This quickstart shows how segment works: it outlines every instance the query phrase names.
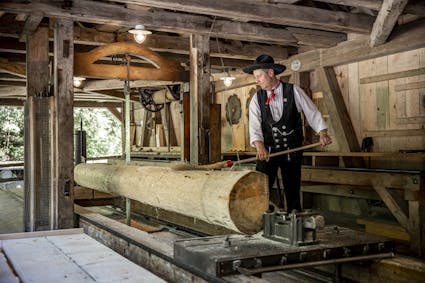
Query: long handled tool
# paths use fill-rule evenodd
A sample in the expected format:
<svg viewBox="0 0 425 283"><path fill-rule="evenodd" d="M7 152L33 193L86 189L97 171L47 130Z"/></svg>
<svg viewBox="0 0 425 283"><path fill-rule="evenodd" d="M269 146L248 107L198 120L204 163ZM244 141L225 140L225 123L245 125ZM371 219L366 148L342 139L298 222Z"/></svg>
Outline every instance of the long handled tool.
<svg viewBox="0 0 425 283"><path fill-rule="evenodd" d="M231 167L235 165L240 164L256 161L258 157L253 157L233 162L229 160L217 162L212 164L202 165L194 165L187 163L180 163L175 165L170 168L177 171L190 170L219 170L219 169ZM299 147L283 151L273 153L268 156L273 157L286 154L313 148L322 144L319 142L316 143Z"/></svg>

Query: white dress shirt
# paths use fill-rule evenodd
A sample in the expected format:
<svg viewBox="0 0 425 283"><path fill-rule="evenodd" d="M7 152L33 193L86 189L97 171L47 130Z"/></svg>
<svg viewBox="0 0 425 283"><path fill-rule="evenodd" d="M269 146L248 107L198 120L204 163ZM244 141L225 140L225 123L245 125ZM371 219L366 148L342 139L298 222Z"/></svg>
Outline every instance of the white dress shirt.
<svg viewBox="0 0 425 283"><path fill-rule="evenodd" d="M312 101L299 86L294 85L294 96L296 105L298 112L303 112L309 124L317 134L322 130L327 129L327 126L320 112ZM252 98L249 107L249 126L250 142L251 146L255 147L254 141L264 141L261 124L261 111L258 102L257 93ZM275 98L269 104L272 116L275 122L279 121L282 116L283 110L283 85L281 82L278 87L274 90L275 94ZM267 91L268 98L271 96L271 91Z"/></svg>

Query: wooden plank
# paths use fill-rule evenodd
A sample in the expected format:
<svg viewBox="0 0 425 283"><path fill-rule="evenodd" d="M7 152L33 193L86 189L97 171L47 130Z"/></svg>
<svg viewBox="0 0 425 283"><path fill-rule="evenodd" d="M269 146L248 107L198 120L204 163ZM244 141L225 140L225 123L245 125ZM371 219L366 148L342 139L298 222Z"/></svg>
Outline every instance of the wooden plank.
<svg viewBox="0 0 425 283"><path fill-rule="evenodd" d="M324 183L363 186L371 186L373 180L385 180L387 187L416 191L421 189L420 188L419 180L420 178L419 174L388 173L378 172L359 171L343 170L312 169L308 168L302 168L302 181L319 182Z"/></svg>
<svg viewBox="0 0 425 283"><path fill-rule="evenodd" d="M404 84L400 84L395 86L395 91L399 92L400 91L412 90L425 88L425 81L420 81L418 82L408 83Z"/></svg>
<svg viewBox="0 0 425 283"><path fill-rule="evenodd" d="M166 9L171 9L180 11L224 17L235 19L243 19L246 21L251 21L266 22L275 24L304 27L308 28L335 31L347 32L368 33L373 21L370 16L361 15L356 15L348 13L336 12L322 9L286 4L274 5L272 9L268 3L254 2L248 2L241 0L234 0L230 2L224 2L219 4L213 0L203 1L189 0L182 2L177 2L169 0L162 0L158 1L148 0L120 0L117 2L130 3L136 3L142 5Z"/></svg>
<svg viewBox="0 0 425 283"><path fill-rule="evenodd" d="M208 135L210 119L209 109L211 101L209 93L210 86L209 79L210 75L209 40L209 36L192 34L190 38L190 110L190 146L190 162L194 164L209 164L208 150L209 151Z"/></svg>
<svg viewBox="0 0 425 283"><path fill-rule="evenodd" d="M389 124L390 115L389 110L390 112L389 101L389 91L388 84L381 85L383 86L377 85L376 88L376 114L377 115L376 122L376 129L379 130L385 130Z"/></svg>
<svg viewBox="0 0 425 283"><path fill-rule="evenodd" d="M383 137L402 136L421 136L425 135L425 129L411 129L409 130L391 130L371 131L364 131L363 134L364 137Z"/></svg>
<svg viewBox="0 0 425 283"><path fill-rule="evenodd" d="M425 74L425 68L419 68L413 70L403 71L391 73L380 75L363 78L360 79L360 84L365 84L395 79L408 77L417 76Z"/></svg>
<svg viewBox="0 0 425 283"><path fill-rule="evenodd" d="M368 233L378 235L389 238L394 239L396 239L404 241L410 241L410 236L406 231L404 228L399 225L388 223L380 222L375 220L361 219L360 218L355 221L359 224L365 225L365 232Z"/></svg>
<svg viewBox="0 0 425 283"><path fill-rule="evenodd" d="M94 190L86 188L85 188L78 186L74 186L73 191L74 196L74 200L85 199L93 199L94 191Z"/></svg>
<svg viewBox="0 0 425 283"><path fill-rule="evenodd" d="M53 220L52 227L56 229L70 228L74 227L73 198L73 187L74 181L73 170L74 166L73 134L74 125L73 116L73 100L74 96L73 89L74 46L73 41L73 21L64 19L58 19L54 24L54 62L53 66L54 72L54 114L53 119L54 129L52 135L53 150L52 155L53 164L52 189L52 216Z"/></svg>
<svg viewBox="0 0 425 283"><path fill-rule="evenodd" d="M306 193L324 194L327 195L340 196L354 198L368 199L377 200L381 200L378 194L370 187L353 186L341 185L302 185L301 188L301 192Z"/></svg>
<svg viewBox="0 0 425 283"><path fill-rule="evenodd" d="M58 236L65 235L84 234L84 230L81 228L73 228L71 229L52 230L40 231L28 232L18 233L4 234L0 234L0 240L3 241L8 240L25 239L37 237Z"/></svg>
<svg viewBox="0 0 425 283"><path fill-rule="evenodd" d="M381 7L374 23L370 37L370 46L373 47L384 43L387 39L394 27L397 22L398 17L402 14L404 8L408 2L408 0L383 0Z"/></svg>
<svg viewBox="0 0 425 283"><path fill-rule="evenodd" d="M124 280L131 282L164 282L163 280L119 255L88 236L80 233L80 234L63 235L57 236L35 237L24 239L12 239L3 241L4 250L7 256L13 265L19 276L25 283L28 279L32 282L61 282L65 281L74 282L89 282L106 281L121 282ZM28 257L28 254L38 255L35 257Z"/></svg>
<svg viewBox="0 0 425 283"><path fill-rule="evenodd" d="M0 70L3 72L11 74L17 76L21 78L26 78L26 66L23 64L8 61L8 59L4 58L0 58Z"/></svg>
<svg viewBox="0 0 425 283"><path fill-rule="evenodd" d="M409 222L411 241L411 250L415 253L421 256L425 255L425 226L424 222L425 218L425 211L424 213L425 206L425 202L424 195L423 191L422 191L417 201L409 201ZM424 177L421 181L423 182ZM422 188L425 188L423 185Z"/></svg>

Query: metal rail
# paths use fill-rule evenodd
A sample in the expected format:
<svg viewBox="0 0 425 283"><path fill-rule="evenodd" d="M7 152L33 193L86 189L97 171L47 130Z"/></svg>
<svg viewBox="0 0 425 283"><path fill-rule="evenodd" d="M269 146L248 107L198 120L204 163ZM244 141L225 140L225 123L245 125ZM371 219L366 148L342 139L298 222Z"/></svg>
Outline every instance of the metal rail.
<svg viewBox="0 0 425 283"><path fill-rule="evenodd" d="M315 266L331 264L337 264L350 262L354 261L358 261L378 259L388 258L395 257L393 252L388 253L376 254L374 255L356 256L348 258L343 258L328 260L319 261L303 263L300 263L284 265L275 266L251 269L239 267L237 269L241 274L248 275L252 275L261 273L279 271L298 268L312 267Z"/></svg>

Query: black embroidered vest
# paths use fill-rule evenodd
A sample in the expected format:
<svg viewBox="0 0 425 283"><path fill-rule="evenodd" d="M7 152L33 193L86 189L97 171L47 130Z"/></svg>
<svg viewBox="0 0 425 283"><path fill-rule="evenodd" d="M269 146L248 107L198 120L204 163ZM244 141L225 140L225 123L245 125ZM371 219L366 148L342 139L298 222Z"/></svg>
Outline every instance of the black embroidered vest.
<svg viewBox="0 0 425 283"><path fill-rule="evenodd" d="M270 110L270 106L266 105L267 95L267 90L261 90L257 92L257 97L261 112L261 121L264 143L267 150L271 146L272 152L281 151L301 146L303 142L303 133L301 115L298 111L296 105L294 95L293 85L291 84L281 82L283 87L283 107L282 116L279 121L274 121Z"/></svg>

